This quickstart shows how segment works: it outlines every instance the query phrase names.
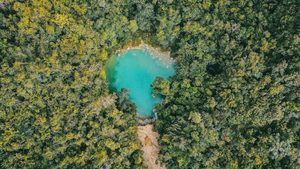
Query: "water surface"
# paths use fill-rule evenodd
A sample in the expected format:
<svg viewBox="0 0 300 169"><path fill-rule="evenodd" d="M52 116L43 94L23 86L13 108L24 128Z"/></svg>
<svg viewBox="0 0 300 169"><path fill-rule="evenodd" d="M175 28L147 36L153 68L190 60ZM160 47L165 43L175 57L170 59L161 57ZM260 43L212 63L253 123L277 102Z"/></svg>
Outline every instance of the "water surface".
<svg viewBox="0 0 300 169"><path fill-rule="evenodd" d="M159 96L153 97L151 85L156 77L161 77L165 79L175 74L175 71L172 63L167 64L156 57L151 55L148 51L141 49L132 49L126 51L118 56L113 57L109 62L107 68L107 78L110 84L115 90L119 91L123 88L127 89L129 93L129 99L136 105L139 117L150 117L154 115L153 110L154 106L162 100Z"/></svg>

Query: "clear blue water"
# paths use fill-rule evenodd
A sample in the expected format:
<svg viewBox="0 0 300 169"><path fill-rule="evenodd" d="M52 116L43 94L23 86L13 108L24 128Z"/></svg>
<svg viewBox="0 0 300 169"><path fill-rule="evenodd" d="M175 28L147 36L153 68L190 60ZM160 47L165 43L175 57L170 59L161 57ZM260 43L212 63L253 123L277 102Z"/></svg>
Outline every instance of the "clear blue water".
<svg viewBox="0 0 300 169"><path fill-rule="evenodd" d="M154 57L152 57L150 53L144 50L140 49L132 49L123 53L119 56L112 57L107 66L107 78L109 82L111 87L115 90L119 91L123 88L127 89L129 93L129 99L136 105L139 117L150 117L154 115L153 110L156 104L162 100L159 96L153 97L151 85L154 81L156 77L162 77L165 79L175 74L173 64L169 65L163 64L161 61Z"/></svg>

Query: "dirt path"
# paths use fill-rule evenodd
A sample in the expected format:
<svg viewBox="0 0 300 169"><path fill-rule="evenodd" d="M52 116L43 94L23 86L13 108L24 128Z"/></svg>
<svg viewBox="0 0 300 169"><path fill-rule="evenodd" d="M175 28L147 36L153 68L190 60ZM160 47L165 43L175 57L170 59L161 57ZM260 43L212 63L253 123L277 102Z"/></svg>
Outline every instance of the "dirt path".
<svg viewBox="0 0 300 169"><path fill-rule="evenodd" d="M158 133L153 131L153 125L149 124L148 125L142 126L138 126L138 137L141 142L143 146L142 148L144 161L145 165L149 168L147 169L166 169L166 167L158 162L157 162L159 150L159 146L157 140L157 139L159 135Z"/></svg>

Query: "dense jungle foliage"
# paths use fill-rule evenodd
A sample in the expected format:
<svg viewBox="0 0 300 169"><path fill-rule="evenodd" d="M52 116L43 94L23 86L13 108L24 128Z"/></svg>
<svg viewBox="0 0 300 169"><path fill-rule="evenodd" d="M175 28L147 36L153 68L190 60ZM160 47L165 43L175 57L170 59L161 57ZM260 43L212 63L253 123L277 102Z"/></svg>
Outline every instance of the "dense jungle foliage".
<svg viewBox="0 0 300 169"><path fill-rule="evenodd" d="M81 1L41 0L34 0L30 1L5 1L1 3L0 24L1 28L0 63L0 97L0 168L109 168L139 168L142 164L142 159L140 155L140 145L136 138L137 121L136 116L130 107L126 108L127 101L118 102L115 95L109 94L105 78L104 64L108 57L108 52L119 45L126 42L137 29L136 21L128 19L124 16L119 2L105 3L98 1L92 1L91 4Z"/></svg>
<svg viewBox="0 0 300 169"><path fill-rule="evenodd" d="M109 93L104 66L108 58L113 55L115 50L139 38L171 51L171 56L176 59L176 75L168 81L158 78L153 85L154 93L162 95L165 99L156 109L158 118L155 124L160 136L159 140L161 148L160 159L169 169L229 168L299 168L300 154L299 71L300 66L299 55L299 5L297 0L284 0L280 1L262 0L118 0L0 0L0 168L143 168L140 145L136 138L137 120L135 109L128 99L125 91L118 93Z"/></svg>
<svg viewBox="0 0 300 169"><path fill-rule="evenodd" d="M298 12L296 2L292 0L274 1L248 1L244 0L232 1L204 1L200 4L193 1L179 1L171 6L161 5L159 12L162 16L157 34L157 38L162 46L166 45L171 47L173 54L177 61L177 74L168 85L167 82L156 84L155 89L162 92L166 97L158 112L157 128L161 136L160 140L161 148L161 158L171 169L180 168L277 168L299 168L300 125L299 120L299 84L300 80L299 71L299 33L296 26Z"/></svg>

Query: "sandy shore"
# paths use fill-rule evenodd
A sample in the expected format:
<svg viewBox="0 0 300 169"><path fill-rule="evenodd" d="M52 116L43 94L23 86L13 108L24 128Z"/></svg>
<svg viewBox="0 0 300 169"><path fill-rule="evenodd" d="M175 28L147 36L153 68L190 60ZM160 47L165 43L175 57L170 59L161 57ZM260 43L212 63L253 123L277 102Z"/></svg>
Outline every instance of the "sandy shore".
<svg viewBox="0 0 300 169"><path fill-rule="evenodd" d="M159 135L158 133L153 131L153 125L149 124L148 125L142 126L138 126L138 138L141 142L143 147L142 147L144 162L148 169L166 169L166 167L165 166L160 164L157 160L158 160L159 147L157 139Z"/></svg>
<svg viewBox="0 0 300 169"><path fill-rule="evenodd" d="M163 51L162 49L153 47L147 44L142 41L138 44L140 45L131 46L121 49L116 52L118 56L122 56L120 55L128 50L135 49L141 49L146 51L150 53L151 56L157 59L162 62L165 66L168 66L174 63L175 61L172 57L171 59L170 52L168 51Z"/></svg>

